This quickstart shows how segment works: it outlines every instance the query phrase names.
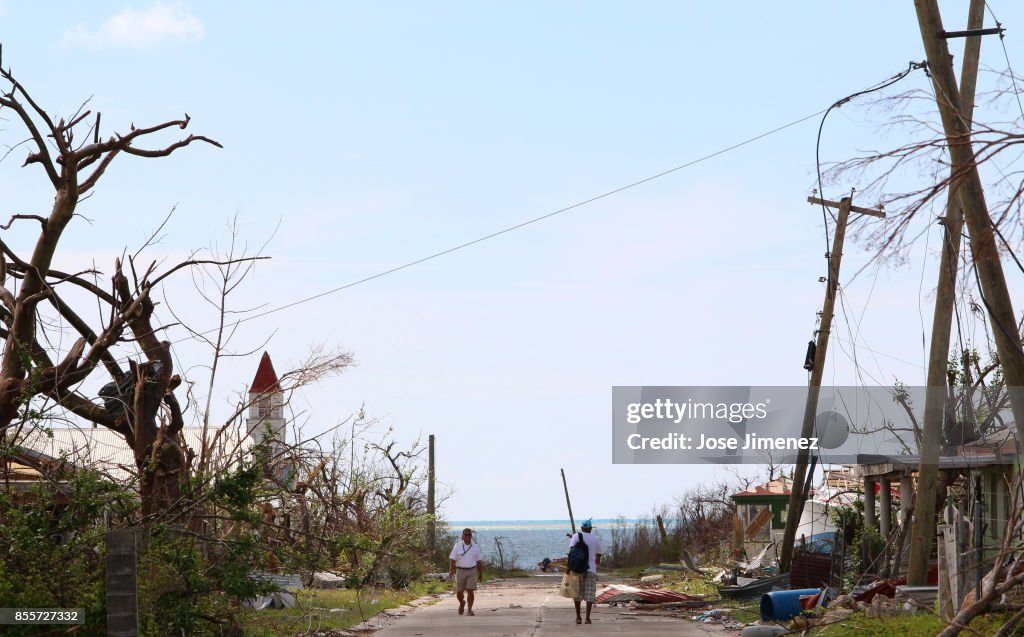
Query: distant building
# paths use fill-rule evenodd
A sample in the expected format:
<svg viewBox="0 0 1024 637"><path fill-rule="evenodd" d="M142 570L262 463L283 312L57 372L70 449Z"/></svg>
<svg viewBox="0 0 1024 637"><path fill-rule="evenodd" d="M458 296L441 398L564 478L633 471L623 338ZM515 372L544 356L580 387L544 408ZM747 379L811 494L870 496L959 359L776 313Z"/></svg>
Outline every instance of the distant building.
<svg viewBox="0 0 1024 637"><path fill-rule="evenodd" d="M19 432L12 430L7 433L16 450L0 460L0 483L6 479L14 490L26 491L42 477L42 472L61 466L67 469L86 468L96 469L111 480L127 484L136 481L138 477L134 453L121 435L110 429L92 426L56 428L46 431L36 427ZM271 437L271 452L276 456L286 448L286 421L283 414L284 394L269 354L264 351L248 394L248 405L244 425L228 425L221 427L210 427L204 432L204 427L183 427L179 441L187 455L194 458L193 466L198 463L204 443L207 447L207 464L215 470L229 466L269 433Z"/></svg>
<svg viewBox="0 0 1024 637"><path fill-rule="evenodd" d="M246 432L255 442L259 442L268 431L272 436L272 452L274 456L282 451L286 441L286 423L283 412L284 404L284 394L269 354L264 351L248 393L248 415L246 419Z"/></svg>
<svg viewBox="0 0 1024 637"><path fill-rule="evenodd" d="M786 515L790 494L790 482L784 476L766 483L734 494L730 497L737 504L737 514L742 524L745 542L770 542L781 539L781 535L772 531L784 529Z"/></svg>

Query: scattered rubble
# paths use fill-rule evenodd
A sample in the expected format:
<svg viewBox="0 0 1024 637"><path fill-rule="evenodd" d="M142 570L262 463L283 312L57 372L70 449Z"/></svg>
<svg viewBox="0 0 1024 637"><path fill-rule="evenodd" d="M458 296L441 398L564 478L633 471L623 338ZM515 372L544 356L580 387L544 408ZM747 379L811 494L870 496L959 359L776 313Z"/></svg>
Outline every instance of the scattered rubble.
<svg viewBox="0 0 1024 637"><path fill-rule="evenodd" d="M609 585L598 594L595 602L614 604L618 603L637 602L641 605L674 603L681 606L686 603L695 603L706 606L705 595L692 595L667 589L646 589L623 585Z"/></svg>
<svg viewBox="0 0 1024 637"><path fill-rule="evenodd" d="M874 596L871 601L870 605L865 611L865 615L870 618L885 618L908 614L910 611L905 610L900 603L889 597L880 594Z"/></svg>
<svg viewBox="0 0 1024 637"><path fill-rule="evenodd" d="M714 608L690 617L691 620L707 624L715 624L720 625L725 628L738 629L743 627L747 624L737 620L731 615L734 609L724 608Z"/></svg>
<svg viewBox="0 0 1024 637"><path fill-rule="evenodd" d="M906 578L898 578L887 580L879 580L874 582L865 589L861 591L851 593L855 600L859 602L871 603L876 595L881 595L891 598L895 598L896 587L906 583Z"/></svg>
<svg viewBox="0 0 1024 637"><path fill-rule="evenodd" d="M347 588L347 579L337 574L329 572L315 572L313 576L310 588L325 589Z"/></svg>
<svg viewBox="0 0 1024 637"><path fill-rule="evenodd" d="M866 606L866 604L858 603L851 595L845 594L841 594L835 598L831 605L831 609L841 609L860 610Z"/></svg>
<svg viewBox="0 0 1024 637"><path fill-rule="evenodd" d="M903 585L897 586L894 598L898 601L905 602L911 609L924 608L933 608L938 597L938 586L916 586Z"/></svg>

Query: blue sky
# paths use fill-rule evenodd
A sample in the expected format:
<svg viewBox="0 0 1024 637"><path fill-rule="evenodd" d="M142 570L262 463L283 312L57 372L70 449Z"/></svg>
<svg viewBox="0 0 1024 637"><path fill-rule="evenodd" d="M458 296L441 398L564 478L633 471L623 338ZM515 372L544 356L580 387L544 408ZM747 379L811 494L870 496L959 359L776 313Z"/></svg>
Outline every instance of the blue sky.
<svg viewBox="0 0 1024 637"><path fill-rule="evenodd" d="M104 133L190 114L190 131L220 140L225 149L194 145L164 160L117 159L64 242L66 263L96 262L106 272L124 247L137 247L174 205L178 207L153 255L174 259L193 249L226 242L225 222L238 213L244 240L273 256L239 294L238 305L281 305L329 290L649 177L824 109L839 98L876 83L924 58L912 1L855 3L533 2L259 3L68 3L59 7L10 0L2 5L3 60L49 112L68 116L85 100L103 113ZM820 210L804 203L815 183L817 118L678 172L458 252L241 326L237 349L267 345L280 372L299 361L309 345L324 343L353 351L359 366L295 398L313 434L349 417L362 406L404 440L437 435L439 478L453 491L445 510L451 519L558 518L564 514L559 467L568 473L576 515L634 517L714 475L690 466L612 466L610 402L612 385L802 385L802 359L822 297L824 234ZM931 233L900 267L870 268L844 287L848 313L838 319L837 336L858 343L858 365L834 342L826 383L924 381L922 325L930 323L937 234ZM877 128L888 116L864 100L834 111L823 130L822 159L829 163L895 141L899 134ZM43 211L51 200L40 171L24 168L18 150L0 166L7 213ZM989 5L1006 27L1009 60L1024 70L1024 9L1006 1ZM250 380L259 357L227 361L214 405L226 415L232 392ZM183 279L168 286L168 299L199 326L213 326ZM997 71L1007 67L998 39L987 39L982 64ZM854 243L844 254L847 277L867 263L868 251ZM948 30L962 26L965 11L958 3L943 3ZM204 354L183 344L178 351L183 369L202 363ZM901 83L902 89L929 89L918 71ZM836 200L853 184L836 184L825 191ZM20 132L8 121L4 143L16 143Z"/></svg>

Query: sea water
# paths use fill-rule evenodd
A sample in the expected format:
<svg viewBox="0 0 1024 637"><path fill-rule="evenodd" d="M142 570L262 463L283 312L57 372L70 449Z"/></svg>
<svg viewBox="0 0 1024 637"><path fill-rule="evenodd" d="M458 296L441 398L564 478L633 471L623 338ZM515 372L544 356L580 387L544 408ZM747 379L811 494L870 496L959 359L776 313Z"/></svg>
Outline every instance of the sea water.
<svg viewBox="0 0 1024 637"><path fill-rule="evenodd" d="M467 527L474 531L474 538L484 553L485 562L500 564L503 559L507 568L512 566L533 570L545 557L553 559L566 557L571 533L570 520L465 520L448 522L452 545L457 539L458 532ZM599 537L604 547L609 547L612 526L624 527L635 526L639 521L623 519L595 519L593 533ZM579 519L575 527L579 531Z"/></svg>

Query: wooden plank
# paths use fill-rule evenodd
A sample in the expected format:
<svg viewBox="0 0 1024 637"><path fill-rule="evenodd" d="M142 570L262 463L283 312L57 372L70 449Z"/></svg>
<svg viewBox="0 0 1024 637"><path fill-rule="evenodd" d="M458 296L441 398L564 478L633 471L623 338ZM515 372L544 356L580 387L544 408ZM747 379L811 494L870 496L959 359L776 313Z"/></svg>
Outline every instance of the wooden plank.
<svg viewBox="0 0 1024 637"><path fill-rule="evenodd" d="M947 552L949 543L946 538L952 533L952 529L947 525L939 525L937 546L938 556L938 595L939 615L948 622L954 617L954 605L951 586L951 580Z"/></svg>
<svg viewBox="0 0 1024 637"><path fill-rule="evenodd" d="M772 520L773 514L772 510L770 506L765 506L757 515L746 528L745 533L748 540L752 540L759 534L766 524L767 524Z"/></svg>
<svg viewBox="0 0 1024 637"><path fill-rule="evenodd" d="M959 609L962 600L960 586L960 552L957 546L956 538L955 525L943 525L947 528L942 540L942 544L946 561L945 568L948 575L951 603L955 609Z"/></svg>

